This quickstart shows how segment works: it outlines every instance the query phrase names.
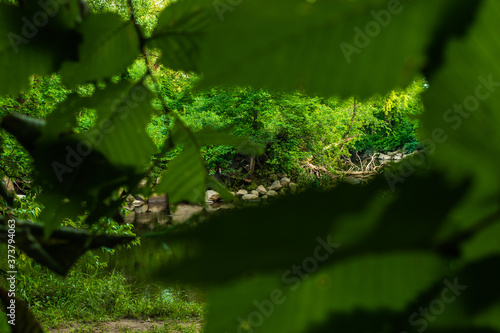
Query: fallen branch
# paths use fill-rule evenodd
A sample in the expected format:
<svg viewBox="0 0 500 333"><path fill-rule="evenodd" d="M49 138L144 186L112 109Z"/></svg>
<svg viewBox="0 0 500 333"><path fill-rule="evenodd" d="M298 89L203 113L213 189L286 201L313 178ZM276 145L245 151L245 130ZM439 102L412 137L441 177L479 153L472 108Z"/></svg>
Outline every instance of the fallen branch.
<svg viewBox="0 0 500 333"><path fill-rule="evenodd" d="M377 171L339 171L337 172L346 175L374 175L378 173Z"/></svg>
<svg viewBox="0 0 500 333"><path fill-rule="evenodd" d="M303 168L308 169L310 174L317 176L315 177L319 177L323 174L326 174L332 177L334 176L327 170L323 167L319 167L310 163L310 160L306 160L304 165L300 166Z"/></svg>
<svg viewBox="0 0 500 333"><path fill-rule="evenodd" d="M352 129L356 114L357 109L357 105L356 98L354 100L353 109L353 113L349 129L348 130L345 135L347 137ZM342 151L344 147L346 142L343 142L341 147L339 151L342 152Z"/></svg>

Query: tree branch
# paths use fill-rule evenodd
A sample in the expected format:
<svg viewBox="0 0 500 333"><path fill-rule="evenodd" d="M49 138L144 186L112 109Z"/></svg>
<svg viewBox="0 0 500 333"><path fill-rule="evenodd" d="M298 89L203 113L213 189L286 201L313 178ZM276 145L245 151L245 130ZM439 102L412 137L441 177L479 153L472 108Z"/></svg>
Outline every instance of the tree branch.
<svg viewBox="0 0 500 333"><path fill-rule="evenodd" d="M357 102L355 97L354 99L353 110L353 114L351 119L351 123L349 128L344 137L344 142L343 142L341 147L339 151L342 152L342 151L344 147L346 142L345 139L349 134L352 129L356 114L357 106Z"/></svg>

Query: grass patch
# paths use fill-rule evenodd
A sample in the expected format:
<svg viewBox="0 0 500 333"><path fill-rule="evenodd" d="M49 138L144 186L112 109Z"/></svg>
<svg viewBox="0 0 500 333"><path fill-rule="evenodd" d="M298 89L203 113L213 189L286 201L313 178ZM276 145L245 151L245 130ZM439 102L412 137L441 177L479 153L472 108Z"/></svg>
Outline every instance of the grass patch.
<svg viewBox="0 0 500 333"><path fill-rule="evenodd" d="M75 332L91 332L95 325L108 321L115 321L126 318L131 319L164 321L168 324L150 332L194 332L189 324L195 322L201 322L205 311L205 305L199 301L190 299L184 290L177 286L167 288L154 284L141 288L135 284L131 284L119 273L96 269L94 273L90 274L77 268L73 269L67 277L61 277L41 266L36 265L18 272L17 280L17 295L25 300L35 315L46 329L70 327L74 324L78 323L78 328ZM169 331L173 325L180 325L186 329ZM128 332L125 327L123 332Z"/></svg>

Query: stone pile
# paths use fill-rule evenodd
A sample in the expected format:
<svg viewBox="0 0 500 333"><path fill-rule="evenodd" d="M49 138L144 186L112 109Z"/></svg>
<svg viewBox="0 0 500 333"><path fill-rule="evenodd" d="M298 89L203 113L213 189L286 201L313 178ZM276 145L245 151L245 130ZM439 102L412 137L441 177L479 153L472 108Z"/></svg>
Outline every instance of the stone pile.
<svg viewBox="0 0 500 333"><path fill-rule="evenodd" d="M374 155L378 160L387 161L398 161L403 159L414 154L416 152L409 154L408 154L402 151L397 150L392 152L387 152L387 154L379 153L374 154Z"/></svg>
<svg viewBox="0 0 500 333"><path fill-rule="evenodd" d="M246 201L256 201L267 200L271 198L290 193L292 194L297 192L298 188L298 185L294 183L287 177L283 177L279 180L274 181L271 185L267 187L260 185L254 190L248 191L244 189L239 189L236 193L230 192L235 196L241 200ZM215 202L220 199L220 195L215 191L209 189L206 193L206 202Z"/></svg>

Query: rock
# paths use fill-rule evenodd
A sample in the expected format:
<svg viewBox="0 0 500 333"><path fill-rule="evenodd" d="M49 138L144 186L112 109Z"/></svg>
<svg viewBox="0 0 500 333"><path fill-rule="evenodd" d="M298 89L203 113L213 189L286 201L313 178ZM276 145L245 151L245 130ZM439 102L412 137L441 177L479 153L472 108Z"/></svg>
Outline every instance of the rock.
<svg viewBox="0 0 500 333"><path fill-rule="evenodd" d="M258 198L260 194L257 190L252 190L251 193L252 194L257 196Z"/></svg>
<svg viewBox="0 0 500 333"><path fill-rule="evenodd" d="M248 194L248 191L241 189L236 193L236 197L240 198L245 195Z"/></svg>
<svg viewBox="0 0 500 333"><path fill-rule="evenodd" d="M292 193L296 193L297 191L298 185L295 183L291 183L293 182L289 183L289 187Z"/></svg>
<svg viewBox="0 0 500 333"><path fill-rule="evenodd" d="M396 154L391 154L393 155L388 155L390 156L390 160L397 160L397 156L399 155Z"/></svg>
<svg viewBox="0 0 500 333"><path fill-rule="evenodd" d="M206 203L207 202L217 202L221 197L219 193L213 190L207 190L205 194Z"/></svg>
<svg viewBox="0 0 500 333"><path fill-rule="evenodd" d="M213 203L209 205L208 205L206 209L208 213L209 212L214 212L220 210L221 208L217 203Z"/></svg>
<svg viewBox="0 0 500 333"><path fill-rule="evenodd" d="M268 199L268 195L264 195L260 198L263 200L267 200Z"/></svg>
<svg viewBox="0 0 500 333"><path fill-rule="evenodd" d="M132 206L135 212L138 213L144 213L148 211L149 207L148 202L144 200L139 199L135 199L132 203Z"/></svg>
<svg viewBox="0 0 500 333"><path fill-rule="evenodd" d="M26 196L24 195L16 194L16 196L18 199L22 199Z"/></svg>
<svg viewBox="0 0 500 333"><path fill-rule="evenodd" d="M357 185L361 183L362 181L358 178L352 177L348 177L343 180L348 183L353 185Z"/></svg>
<svg viewBox="0 0 500 333"><path fill-rule="evenodd" d="M143 188L147 185L148 181L147 179L142 179L137 186L139 188Z"/></svg>
<svg viewBox="0 0 500 333"><path fill-rule="evenodd" d="M270 197L274 197L278 196L278 193L274 190L270 190L267 192L267 196Z"/></svg>
<svg viewBox="0 0 500 333"><path fill-rule="evenodd" d="M284 186L288 186L291 182L291 180L289 178L285 177L283 178L282 178L280 182L281 186L286 187Z"/></svg>
<svg viewBox="0 0 500 333"><path fill-rule="evenodd" d="M383 154L380 154L378 158L384 160L391 160L391 156Z"/></svg>
<svg viewBox="0 0 500 333"><path fill-rule="evenodd" d="M255 200L259 200L259 196L254 194L246 194L242 196L241 199L246 201Z"/></svg>
<svg viewBox="0 0 500 333"><path fill-rule="evenodd" d="M126 197L126 202L133 203L135 200L134 196L130 194Z"/></svg>
<svg viewBox="0 0 500 333"><path fill-rule="evenodd" d="M148 211L149 207L146 203L142 203L144 204L140 206L136 206L134 209L135 213L146 213Z"/></svg>
<svg viewBox="0 0 500 333"><path fill-rule="evenodd" d="M146 200L145 196L141 193L137 193L139 194L135 194L134 197L137 201L138 200L146 201Z"/></svg>
<svg viewBox="0 0 500 333"><path fill-rule="evenodd" d="M266 188L262 185L261 185L257 188L257 192L261 195L265 195L267 192Z"/></svg>
<svg viewBox="0 0 500 333"><path fill-rule="evenodd" d="M279 191L282 187L281 182L278 180L277 180L267 189L270 190Z"/></svg>
<svg viewBox="0 0 500 333"><path fill-rule="evenodd" d="M139 200L134 200L132 204L135 207L139 207L145 205L145 201Z"/></svg>
<svg viewBox="0 0 500 333"><path fill-rule="evenodd" d="M167 198L166 194L161 194L153 193L148 199L148 204L151 205L165 205L167 202Z"/></svg>
<svg viewBox="0 0 500 333"><path fill-rule="evenodd" d="M4 185L6 190L9 195L13 196L16 194L15 191L14 185L12 181L9 177L5 176L4 176L2 180L3 181L5 185Z"/></svg>

